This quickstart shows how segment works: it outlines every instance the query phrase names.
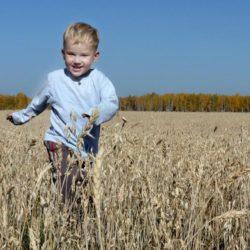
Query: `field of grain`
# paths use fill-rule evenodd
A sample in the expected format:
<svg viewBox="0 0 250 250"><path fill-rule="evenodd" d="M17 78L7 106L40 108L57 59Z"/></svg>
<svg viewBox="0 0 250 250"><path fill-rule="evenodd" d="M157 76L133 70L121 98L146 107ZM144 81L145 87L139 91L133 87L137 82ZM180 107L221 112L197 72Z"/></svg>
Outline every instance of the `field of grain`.
<svg viewBox="0 0 250 250"><path fill-rule="evenodd" d="M77 195L81 198L81 202L73 206L70 210L65 208L60 201L58 193L54 190L51 183L50 166L47 160L47 155L43 142L43 135L49 125L49 113L45 112L23 126L13 126L4 119L8 111L1 111L0 132L0 245L7 249L156 249L249 249L250 243L250 115L237 113L199 113L121 112L110 122L103 125L100 143L101 152L93 168L89 168L87 173L89 181L85 187L77 191ZM128 121L124 124L122 117Z"/></svg>

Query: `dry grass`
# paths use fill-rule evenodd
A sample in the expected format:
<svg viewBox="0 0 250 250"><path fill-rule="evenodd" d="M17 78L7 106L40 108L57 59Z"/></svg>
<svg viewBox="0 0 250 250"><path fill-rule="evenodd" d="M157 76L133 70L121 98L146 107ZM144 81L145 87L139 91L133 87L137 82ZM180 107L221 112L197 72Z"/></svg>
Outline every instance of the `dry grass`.
<svg viewBox="0 0 250 250"><path fill-rule="evenodd" d="M103 126L101 141L102 154L98 156L94 168L88 167L87 173L89 181L85 188L77 191L82 203L70 211L63 208L57 193L51 186L46 151L42 143L44 133L49 124L47 111L24 126L13 126L4 121L6 112L0 114L1 119L0 152L0 245L8 249L92 249L100 248L109 249L247 249L250 245L250 114L223 113L146 113L122 112L113 120ZM126 123L122 117L126 117Z"/></svg>

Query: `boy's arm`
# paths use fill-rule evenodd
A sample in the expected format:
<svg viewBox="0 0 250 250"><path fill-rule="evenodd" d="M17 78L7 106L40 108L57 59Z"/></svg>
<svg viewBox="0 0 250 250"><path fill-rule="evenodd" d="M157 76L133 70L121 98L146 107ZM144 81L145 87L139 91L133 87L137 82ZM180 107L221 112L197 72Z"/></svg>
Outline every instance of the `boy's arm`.
<svg viewBox="0 0 250 250"><path fill-rule="evenodd" d="M96 125L99 125L109 120L115 115L118 110L119 106L119 103L114 86L108 78L104 77L102 84L101 93L100 91L101 100L100 104L96 107L93 108L86 113L87 115L91 115L95 108L99 111L99 116L97 120L95 122Z"/></svg>
<svg viewBox="0 0 250 250"><path fill-rule="evenodd" d="M36 116L46 109L46 108L50 102L51 92L50 86L48 82L45 87L33 98L31 102L26 108L8 115L7 118L9 120L16 125L19 125L28 122L31 118Z"/></svg>

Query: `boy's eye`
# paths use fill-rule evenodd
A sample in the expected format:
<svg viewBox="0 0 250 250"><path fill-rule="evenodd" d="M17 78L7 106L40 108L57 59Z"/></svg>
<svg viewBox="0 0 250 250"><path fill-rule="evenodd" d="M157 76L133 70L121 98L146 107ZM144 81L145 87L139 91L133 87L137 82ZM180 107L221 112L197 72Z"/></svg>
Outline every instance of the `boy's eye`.
<svg viewBox="0 0 250 250"><path fill-rule="evenodd" d="M67 52L66 51L67 55L72 56L77 56L75 53L71 52ZM82 57L87 57L89 55L85 54L82 54L78 56Z"/></svg>
<svg viewBox="0 0 250 250"><path fill-rule="evenodd" d="M74 53L70 52L65 52L69 55L76 55Z"/></svg>

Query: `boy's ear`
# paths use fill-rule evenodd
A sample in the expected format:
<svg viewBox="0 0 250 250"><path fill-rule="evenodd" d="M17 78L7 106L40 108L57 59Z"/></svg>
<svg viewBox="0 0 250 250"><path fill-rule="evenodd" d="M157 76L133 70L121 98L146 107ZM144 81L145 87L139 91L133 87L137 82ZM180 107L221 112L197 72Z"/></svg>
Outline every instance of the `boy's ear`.
<svg viewBox="0 0 250 250"><path fill-rule="evenodd" d="M65 53L64 49L61 49L61 52L64 59L65 59Z"/></svg>
<svg viewBox="0 0 250 250"><path fill-rule="evenodd" d="M98 51L96 51L94 57L94 62L95 62L99 59L100 55L100 52Z"/></svg>

